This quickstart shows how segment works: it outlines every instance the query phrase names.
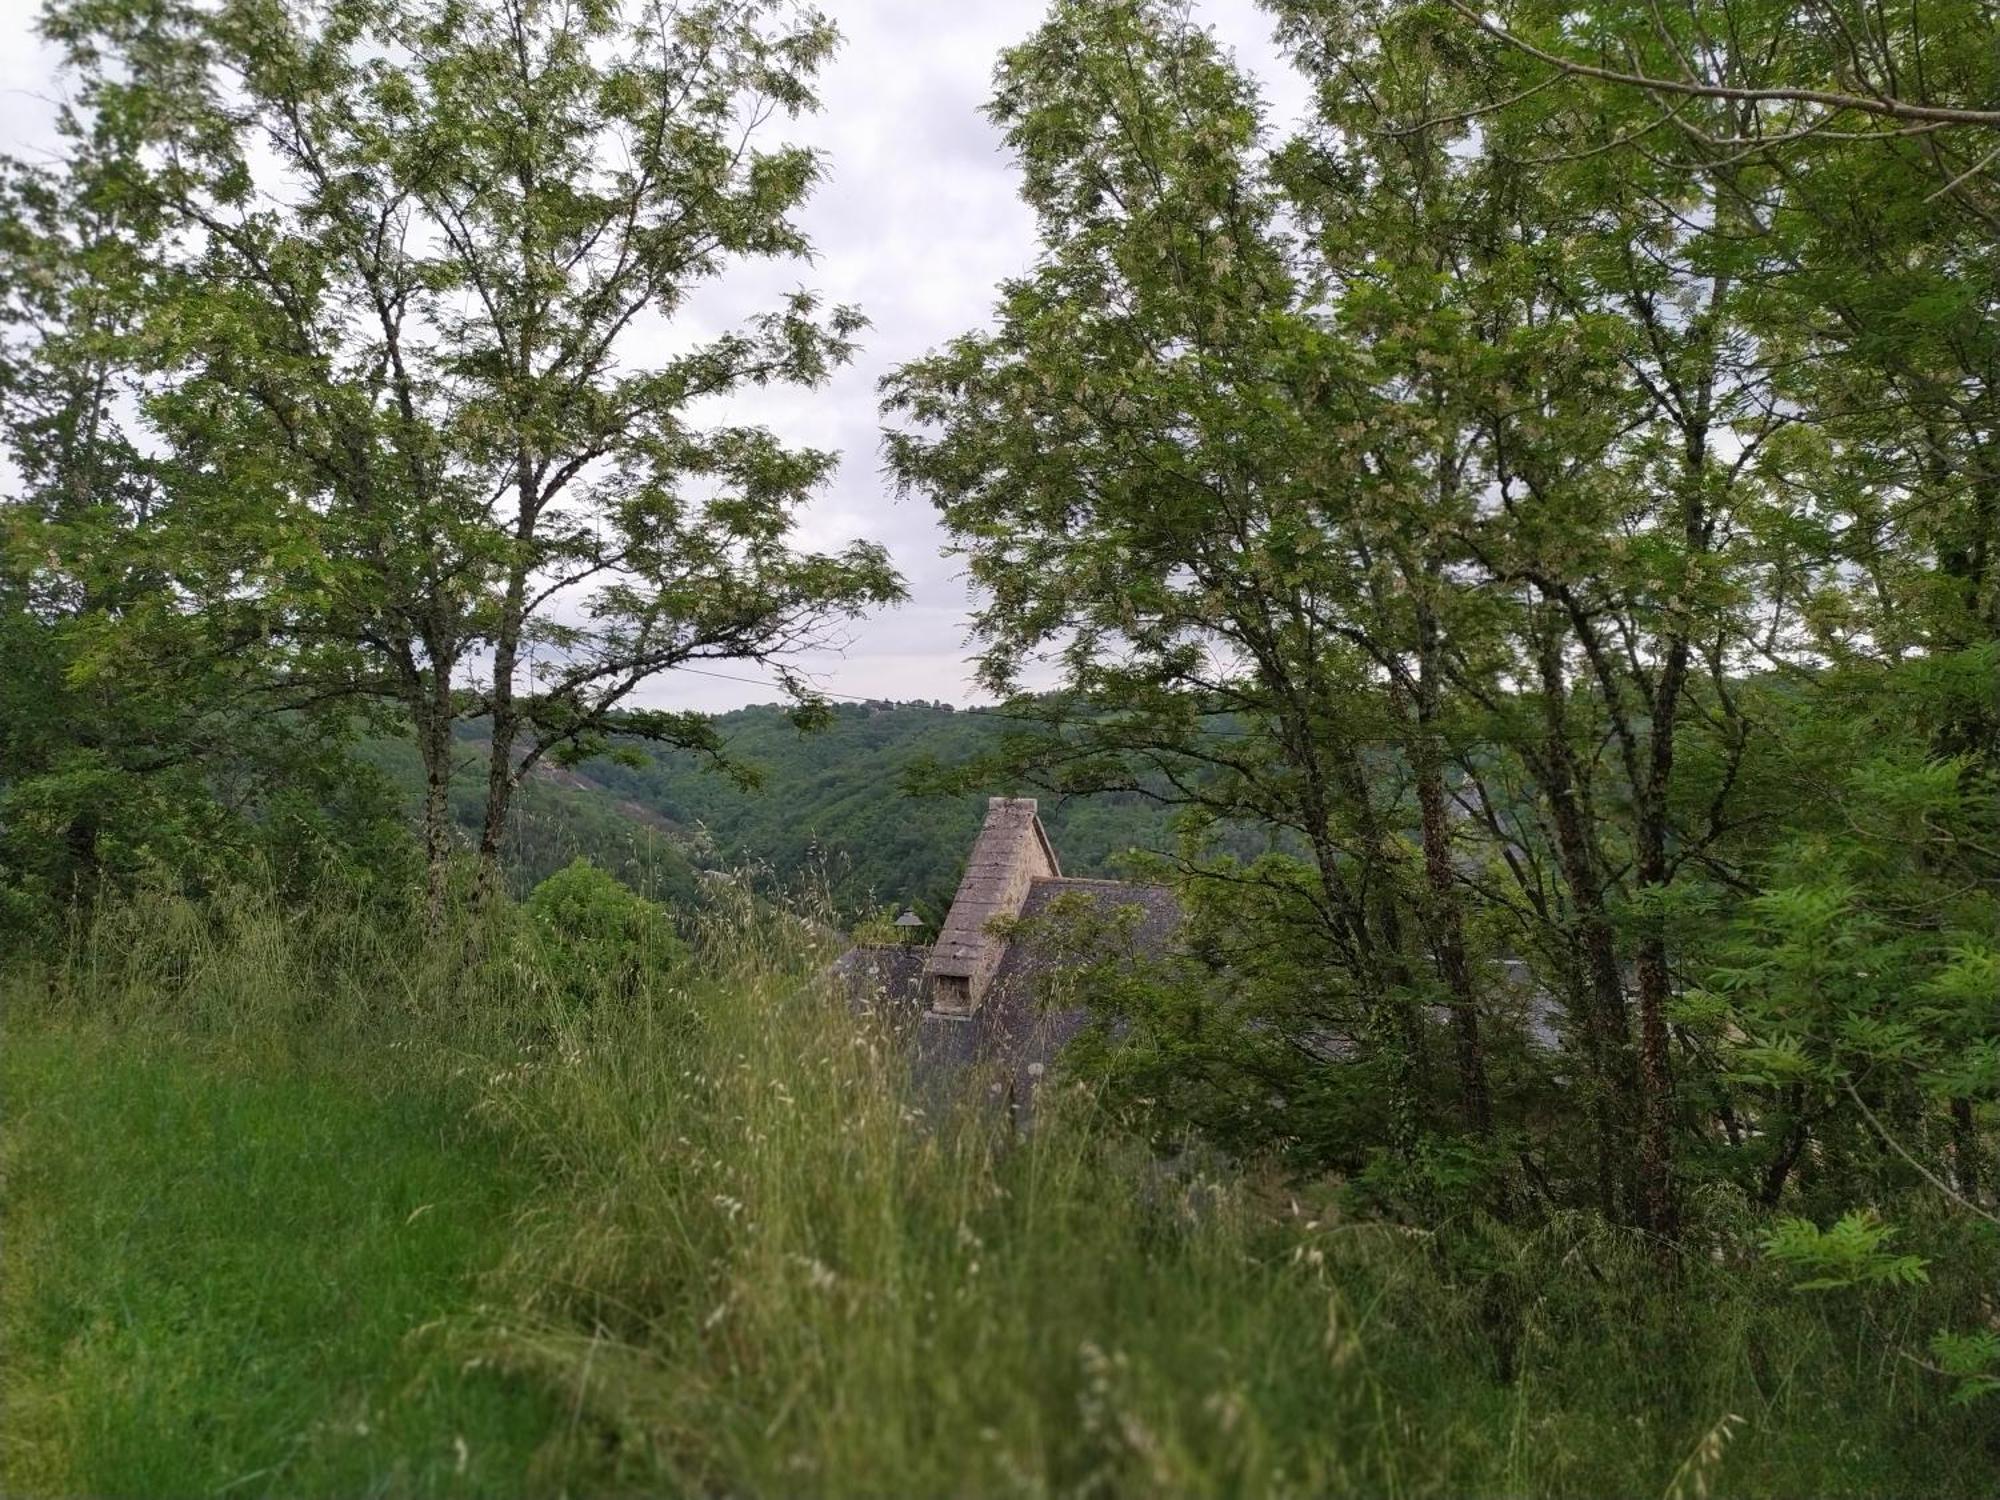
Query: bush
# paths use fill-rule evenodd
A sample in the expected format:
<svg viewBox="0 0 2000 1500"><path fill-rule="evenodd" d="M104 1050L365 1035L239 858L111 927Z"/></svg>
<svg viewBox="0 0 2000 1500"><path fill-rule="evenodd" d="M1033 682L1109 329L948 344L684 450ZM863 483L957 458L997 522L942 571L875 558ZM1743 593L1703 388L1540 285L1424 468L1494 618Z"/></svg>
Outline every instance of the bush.
<svg viewBox="0 0 2000 1500"><path fill-rule="evenodd" d="M564 995L581 1003L630 998L644 974L669 972L683 966L687 953L665 909L634 892L582 856L536 885L523 906L550 978Z"/></svg>

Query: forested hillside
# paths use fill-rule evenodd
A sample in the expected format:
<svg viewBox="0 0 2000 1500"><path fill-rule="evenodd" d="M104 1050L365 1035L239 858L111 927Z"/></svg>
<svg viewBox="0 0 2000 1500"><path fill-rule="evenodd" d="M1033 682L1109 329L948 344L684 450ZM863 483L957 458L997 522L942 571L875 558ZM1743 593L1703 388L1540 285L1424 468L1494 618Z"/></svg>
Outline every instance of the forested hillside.
<svg viewBox="0 0 2000 1500"><path fill-rule="evenodd" d="M683 826L704 830L718 861L763 866L782 884L823 878L844 907L881 903L913 904L932 922L942 916L983 813L984 792L913 794L909 776L925 765L958 766L986 755L1014 724L996 713L917 704L843 703L834 706L824 729L802 733L777 706L753 707L720 716L715 725L728 754L757 771L759 784L745 788L686 752L656 752L641 766L604 758L587 763L582 772L612 793ZM1042 816L1068 873L1111 875L1128 852L1172 850L1171 808L1133 791L1047 799ZM1019 781L991 786L994 792L1033 792Z"/></svg>
<svg viewBox="0 0 2000 1500"><path fill-rule="evenodd" d="M697 868L744 873L762 890L833 899L839 916L852 917L882 905L913 906L932 923L942 918L982 815L986 791L940 791L924 773L978 762L1018 725L1001 714L932 704L879 702L833 704L823 724L804 729L779 705L755 706L716 716L713 731L729 770L705 753L663 750L613 735L609 752L568 768L545 765L522 786L503 847L513 884L523 890L578 856L590 858L638 888L683 909L698 901ZM1136 790L1050 798L1041 813L1068 873L1089 876L1116 874L1131 854L1164 854L1174 849L1173 806ZM451 801L454 823L467 841L478 835L486 726L476 723L463 729ZM422 786L421 764L406 743L384 739L367 746L367 759L389 772L414 808ZM1033 793L1032 785L994 782L991 790ZM1253 833L1238 831L1238 842L1257 843Z"/></svg>
<svg viewBox="0 0 2000 1500"><path fill-rule="evenodd" d="M702 846L692 833L644 807L622 802L590 777L549 767L528 778L515 794L507 829L498 847L508 888L522 896L551 874L581 857L600 867L634 890L682 911L690 911L701 901ZM469 726L454 759L449 798L450 823L461 848L478 841L484 804L479 757L488 742ZM380 738L364 741L356 750L359 761L383 773L407 821L414 823L422 803L424 774L419 755L405 739Z"/></svg>

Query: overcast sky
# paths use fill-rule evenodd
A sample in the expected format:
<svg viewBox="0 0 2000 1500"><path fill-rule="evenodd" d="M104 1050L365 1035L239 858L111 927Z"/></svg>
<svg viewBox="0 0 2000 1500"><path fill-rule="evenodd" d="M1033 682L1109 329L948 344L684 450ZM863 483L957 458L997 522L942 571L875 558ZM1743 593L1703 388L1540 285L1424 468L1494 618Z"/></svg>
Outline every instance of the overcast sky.
<svg viewBox="0 0 2000 1500"><path fill-rule="evenodd" d="M807 285L834 301L857 303L871 321L860 357L819 392L766 393L737 404L731 415L766 422L786 438L841 452L840 473L803 519L803 540L822 546L861 536L885 542L909 585L910 601L854 628L844 653L809 660L810 676L823 690L855 696L979 701L970 682L967 586L927 503L895 499L882 473L875 385L886 370L988 320L997 282L1026 268L1034 256L1033 224L998 134L982 115L998 50L1032 32L1046 0L820 0L843 32L844 45L822 82L823 111L797 130L829 155L829 178L802 217L817 250L817 263L753 269L713 288L692 310L700 321L718 328L768 304L772 292ZM25 155L49 149L51 102L61 87L51 57L32 32L40 0L0 0L0 150ZM1251 0L1195 0L1194 12L1263 79L1274 114L1281 122L1297 110L1302 90L1274 54L1266 18ZM676 672L657 680L641 701L651 705L719 710L778 697L768 686ZM717 664L711 670L759 678L756 669Z"/></svg>

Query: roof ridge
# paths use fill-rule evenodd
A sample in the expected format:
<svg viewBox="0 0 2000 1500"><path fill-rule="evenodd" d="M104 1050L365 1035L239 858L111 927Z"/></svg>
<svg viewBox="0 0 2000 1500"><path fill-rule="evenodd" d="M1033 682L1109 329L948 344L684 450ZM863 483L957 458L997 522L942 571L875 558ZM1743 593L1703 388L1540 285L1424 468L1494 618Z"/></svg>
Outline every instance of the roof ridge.
<svg viewBox="0 0 2000 1500"><path fill-rule="evenodd" d="M1034 884L1106 886L1166 890L1173 889L1167 883L1159 881L1138 881L1099 877L1056 876L1046 877L1038 876L1033 879Z"/></svg>

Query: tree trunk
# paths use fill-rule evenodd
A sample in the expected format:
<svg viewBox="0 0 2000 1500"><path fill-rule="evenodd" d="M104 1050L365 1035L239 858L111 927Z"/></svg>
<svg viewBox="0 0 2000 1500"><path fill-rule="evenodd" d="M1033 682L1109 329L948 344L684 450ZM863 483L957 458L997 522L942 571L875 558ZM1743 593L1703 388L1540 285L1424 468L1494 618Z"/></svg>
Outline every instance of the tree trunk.
<svg viewBox="0 0 2000 1500"><path fill-rule="evenodd" d="M507 587L496 637L491 706L491 741L479 853L477 901L484 909L499 890L500 856L515 782L514 749L521 721L514 688L526 609L528 562L539 507L529 452L524 448L517 455L517 518L514 530L515 553L510 563Z"/></svg>
<svg viewBox="0 0 2000 1500"><path fill-rule="evenodd" d="M1640 1169L1640 1223L1656 1234L1671 1238L1678 1228L1673 1153L1673 1086L1666 1015L1671 998L1671 978L1664 914L1654 905L1642 913L1637 963L1640 1021L1639 1064L1641 1116ZM1670 638L1653 704L1647 781L1638 790L1635 873L1642 900L1654 901L1665 892L1671 877L1667 852L1667 792L1672 772L1677 711L1689 650L1685 635Z"/></svg>
<svg viewBox="0 0 2000 1500"><path fill-rule="evenodd" d="M98 853L100 819L96 806L80 809L69 823L64 841L69 867L70 901L78 910L86 910L93 904L99 884L100 864Z"/></svg>
<svg viewBox="0 0 2000 1500"><path fill-rule="evenodd" d="M1492 1123L1490 1090L1485 1067L1476 996L1463 938L1462 918L1456 895L1446 795L1438 766L1431 764L1419 770L1418 788L1431 935L1437 963L1448 994L1463 1111L1468 1127L1482 1136L1490 1133Z"/></svg>
<svg viewBox="0 0 2000 1500"><path fill-rule="evenodd" d="M1427 922L1434 958L1447 991L1462 1109L1467 1127L1479 1135L1490 1134L1492 1121L1490 1092L1484 1060L1476 996L1463 937L1462 917L1455 888L1456 874L1452 861L1447 796L1434 747L1419 749L1417 780L1425 874Z"/></svg>
<svg viewBox="0 0 2000 1500"><path fill-rule="evenodd" d="M1448 996L1462 1110L1467 1127L1480 1136L1490 1135L1492 1123L1491 1097L1480 1033L1477 997L1468 960L1451 843L1450 817L1438 725L1440 706L1438 660L1441 644L1438 622L1428 602L1417 608L1419 654L1416 685L1414 755L1425 879L1427 929L1436 962Z"/></svg>
<svg viewBox="0 0 2000 1500"><path fill-rule="evenodd" d="M1968 1200L1978 1202L1982 1179L1977 1132L1971 1102L1963 1098L1953 1098L1949 1104L1952 1123L1953 1163L1958 1190Z"/></svg>
<svg viewBox="0 0 2000 1500"><path fill-rule="evenodd" d="M419 750L425 774L423 820L426 873L425 913L427 929L434 934L442 927L452 842L449 792L452 743L447 677L441 673L437 681L445 685L444 701L435 693L413 705Z"/></svg>
<svg viewBox="0 0 2000 1500"><path fill-rule="evenodd" d="M1583 815L1581 779L1569 737L1566 708L1568 695L1560 630L1551 618L1536 638L1545 742L1536 770L1554 823L1558 865L1569 896L1576 946L1583 958L1589 986L1588 1002L1581 1018L1585 1055L1595 1079L1591 1109L1597 1137L1599 1205L1608 1213L1620 1190L1629 1201L1633 1191L1631 1104L1638 1091L1625 990L1599 872L1601 865Z"/></svg>
<svg viewBox="0 0 2000 1500"><path fill-rule="evenodd" d="M1373 900L1362 900L1362 919L1374 921L1374 942L1369 941L1365 928L1358 949L1370 962L1369 971L1382 998L1378 1003L1392 1010L1393 1030L1403 1053L1398 1061L1399 1087L1412 1103L1410 1140L1416 1140L1418 1112L1432 1094L1430 1049L1405 947L1400 899L1394 868L1400 857L1391 852L1388 836L1371 798L1366 770L1351 745L1338 752L1338 780L1355 813L1361 837L1366 881Z"/></svg>
<svg viewBox="0 0 2000 1500"><path fill-rule="evenodd" d="M476 900L483 910L498 892L500 883L500 861L514 785L513 746L519 725L509 692L503 708L497 679L478 858ZM513 652L496 652L496 672L513 670Z"/></svg>
<svg viewBox="0 0 2000 1500"><path fill-rule="evenodd" d="M1787 1091L1786 1107L1787 1121L1778 1139L1778 1145L1762 1175L1757 1200L1766 1207L1773 1207L1779 1202L1790 1174L1801 1156L1810 1138L1809 1125L1804 1113L1804 1092L1799 1085L1794 1084Z"/></svg>
<svg viewBox="0 0 2000 1500"><path fill-rule="evenodd" d="M1353 974L1371 1038L1391 1056L1390 1128L1394 1150L1406 1160L1414 1158L1424 1125L1425 1072L1422 1021L1408 986L1396 983L1389 972L1400 967L1401 955L1370 933L1368 904L1346 879L1340 854L1328 835L1332 811L1326 778L1317 752L1305 756L1305 811L1310 845L1329 924L1351 952ZM1352 793L1361 771L1350 756L1338 749L1340 782ZM1392 899L1378 903L1377 919L1394 935L1398 932ZM1375 840L1369 836L1365 853L1372 867L1365 873L1377 880L1385 878L1385 868L1377 862ZM1365 800L1357 809L1365 824L1373 820Z"/></svg>

